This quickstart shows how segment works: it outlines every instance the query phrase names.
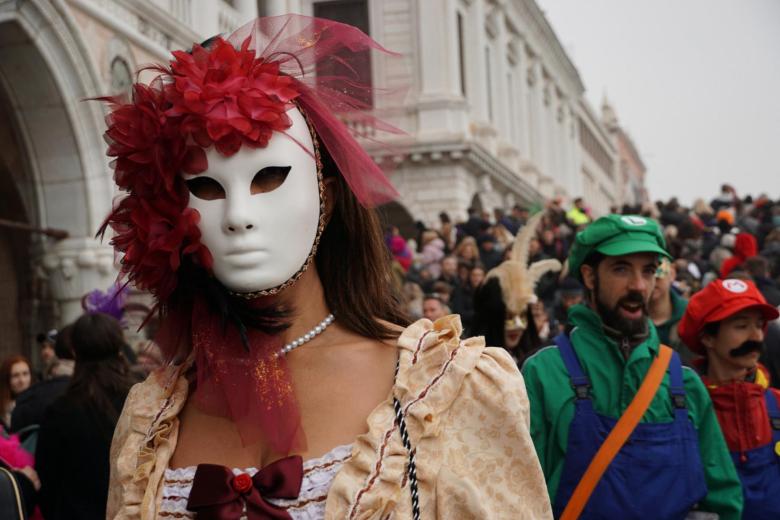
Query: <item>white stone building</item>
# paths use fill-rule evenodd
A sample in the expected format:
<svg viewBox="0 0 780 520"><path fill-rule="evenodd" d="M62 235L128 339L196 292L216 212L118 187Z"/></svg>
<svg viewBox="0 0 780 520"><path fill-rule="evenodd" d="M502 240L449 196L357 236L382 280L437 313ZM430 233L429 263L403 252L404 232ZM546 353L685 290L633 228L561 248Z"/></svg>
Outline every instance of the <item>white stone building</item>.
<svg viewBox="0 0 780 520"><path fill-rule="evenodd" d="M166 60L172 49L188 48L203 36L226 31L256 16L257 6L254 0L213 1L177 0L30 0L0 2L0 331L0 358L7 352L30 352L36 332L75 319L81 312L81 297L93 288L107 289L117 276L112 249L93 237L110 209L114 193L111 168L105 155L103 107L87 98L117 93L128 88L135 69L142 64ZM67 239L49 237L42 230L57 230L67 235Z"/></svg>
<svg viewBox="0 0 780 520"><path fill-rule="evenodd" d="M260 3L265 15L293 12L337 18L362 27L383 45L408 56L407 67L389 70L380 63L374 70L375 80L393 85L406 84L412 86L403 111L394 121L411 135L411 149L394 170L391 178L402 194L396 214L407 213L430 224L443 209L456 218L463 218L469 205L488 210L511 207L515 203L538 204L547 198L584 196L595 214L601 214L620 202L616 186L617 148L583 96L583 83L541 10L533 0L343 0L335 2L311 0L275 0Z"/></svg>
<svg viewBox="0 0 780 520"><path fill-rule="evenodd" d="M404 66L371 63L375 84L411 87L404 104L375 107L409 133L403 155L389 158L397 164L391 176L402 198L385 210L394 218L419 219L432 223L443 209L456 218L464 217L468 207L507 208L516 203L533 204L554 196L571 197L584 195L596 214L619 202L615 186L616 150L602 124L584 100L582 80L534 0L163 0L0 0L0 215L0 351L29 351L34 332L72 320L80 313L80 298L91 289L109 287L116 274L113 251L93 238L115 195L102 135L104 128L102 105L84 99L127 90L139 65L167 60L172 49L189 48L193 42L232 29L260 14L271 15L293 12L336 18L363 28L386 47L406 55ZM47 236L45 230L66 231L67 238Z"/></svg>

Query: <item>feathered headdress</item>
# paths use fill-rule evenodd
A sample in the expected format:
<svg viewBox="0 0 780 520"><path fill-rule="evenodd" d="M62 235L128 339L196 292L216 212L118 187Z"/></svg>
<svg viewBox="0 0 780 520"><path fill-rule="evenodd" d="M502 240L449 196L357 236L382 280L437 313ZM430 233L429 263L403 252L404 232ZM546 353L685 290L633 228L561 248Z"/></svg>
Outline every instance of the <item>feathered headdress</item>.
<svg viewBox="0 0 780 520"><path fill-rule="evenodd" d="M536 301L535 289L542 276L549 271L557 272L561 270L561 263L555 259L547 259L536 262L528 266L529 243L536 233L544 212L540 212L533 216L519 231L513 244L511 258L488 272L486 279L497 278L501 287L504 302L509 313L520 315L526 311L528 305Z"/></svg>

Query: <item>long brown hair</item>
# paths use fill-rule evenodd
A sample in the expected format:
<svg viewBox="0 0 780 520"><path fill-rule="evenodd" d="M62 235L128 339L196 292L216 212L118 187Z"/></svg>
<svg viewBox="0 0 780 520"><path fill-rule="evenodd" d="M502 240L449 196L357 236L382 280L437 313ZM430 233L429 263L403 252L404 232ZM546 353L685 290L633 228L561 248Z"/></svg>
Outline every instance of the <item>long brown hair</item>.
<svg viewBox="0 0 780 520"><path fill-rule="evenodd" d="M67 397L83 405L95 414L101 429L98 433L110 438L120 413L124 399L133 383L126 360L122 357L122 352L126 347L121 327L117 320L105 313L83 314L73 325L71 339L76 362L74 372L66 392Z"/></svg>
<svg viewBox="0 0 780 520"><path fill-rule="evenodd" d="M32 368L30 363L27 358L21 355L15 355L5 359L0 366L0 415L4 414L10 402L17 397L12 394L10 382L12 367L16 364L22 362L26 364L32 373Z"/></svg>
<svg viewBox="0 0 780 520"><path fill-rule="evenodd" d="M384 241L380 219L375 210L364 208L353 194L324 147L322 147L323 174L326 178L335 177L336 188L331 217L322 235L315 259L316 266L323 286L326 303L340 323L354 332L373 339L383 339L395 337L399 334L378 319L398 325L409 325L409 318L403 309L401 296L393 282L390 252Z"/></svg>

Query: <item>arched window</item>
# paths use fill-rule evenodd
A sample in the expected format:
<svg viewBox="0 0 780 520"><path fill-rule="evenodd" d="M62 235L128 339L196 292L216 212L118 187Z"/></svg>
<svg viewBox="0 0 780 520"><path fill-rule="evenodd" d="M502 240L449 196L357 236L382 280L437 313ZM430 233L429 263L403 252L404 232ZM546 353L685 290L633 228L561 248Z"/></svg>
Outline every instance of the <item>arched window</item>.
<svg viewBox="0 0 780 520"><path fill-rule="evenodd" d="M124 93L129 94L132 83L132 74L129 65L124 58L117 56L112 61L110 66L111 88L112 93L116 94L120 94Z"/></svg>

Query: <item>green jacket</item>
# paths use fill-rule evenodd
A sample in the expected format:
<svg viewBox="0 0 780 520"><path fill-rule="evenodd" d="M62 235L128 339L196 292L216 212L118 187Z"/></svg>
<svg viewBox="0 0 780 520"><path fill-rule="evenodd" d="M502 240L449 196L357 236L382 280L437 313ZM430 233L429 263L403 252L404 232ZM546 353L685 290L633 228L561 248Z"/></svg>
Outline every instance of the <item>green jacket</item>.
<svg viewBox="0 0 780 520"><path fill-rule="evenodd" d="M569 322L575 327L570 336L579 360L592 385L592 397L594 408L598 413L615 418L623 413L635 395L659 347L659 341L653 326L649 327L650 336L632 351L626 362L616 342L604 334L600 317L586 305L576 305L569 310ZM530 403L531 415L531 434L547 483L550 498L554 503L565 460L569 426L574 414L575 395L558 349L554 345L541 350L526 360L522 368ZM707 496L699 505L700 510L718 513L721 519L740 519L743 502L741 485L723 437L707 391L697 374L685 367L683 374L689 416L698 433L700 451L708 492ZM641 422L671 422L674 414L668 388L669 383L667 374Z"/></svg>
<svg viewBox="0 0 780 520"><path fill-rule="evenodd" d="M672 288L669 293L671 299L672 309L672 314L670 318L662 324L655 326L660 342L669 346L676 350L680 356L681 360L685 365L690 366L695 356L684 343L680 338L677 330L678 324L682 318L687 308L688 302L674 290Z"/></svg>

